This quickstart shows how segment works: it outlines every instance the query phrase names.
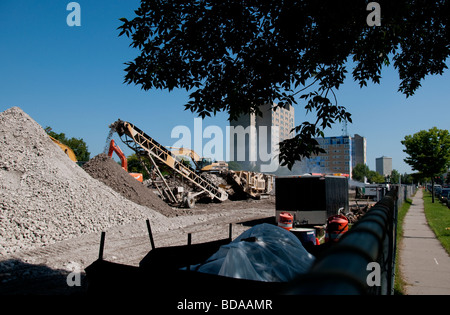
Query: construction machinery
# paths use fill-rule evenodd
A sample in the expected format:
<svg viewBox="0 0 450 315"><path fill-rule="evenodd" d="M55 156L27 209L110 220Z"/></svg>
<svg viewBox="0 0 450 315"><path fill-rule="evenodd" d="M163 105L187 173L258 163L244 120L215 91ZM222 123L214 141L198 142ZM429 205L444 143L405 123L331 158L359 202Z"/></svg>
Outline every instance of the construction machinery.
<svg viewBox="0 0 450 315"><path fill-rule="evenodd" d="M227 182L230 183L235 193L242 194L249 196L252 198L257 199L263 198L268 196L273 189L274 185L274 176L272 175L255 172L245 171L233 171L231 170L227 172Z"/></svg>
<svg viewBox="0 0 450 315"><path fill-rule="evenodd" d="M200 157L194 150L186 148L166 147L171 150L171 152L177 156L185 156L191 159L196 166L196 170L204 175L207 174L209 179L215 182L220 182L222 177L226 184L219 185L226 190L228 194L237 194L233 197L249 197L257 199L267 197L269 193L273 190L274 184L274 176L272 175L257 172L245 171L237 171L229 170L228 163L222 161L212 162L210 158L204 157Z"/></svg>
<svg viewBox="0 0 450 315"><path fill-rule="evenodd" d="M160 178L164 186L163 189L156 185L159 192L169 203L183 205L190 208L194 207L196 199L203 197L208 197L212 200L220 201L224 201L228 199L228 195L225 190L220 187L207 178L200 175L192 168L177 160L175 154L160 144L137 127L130 123L119 119L110 126L111 130L117 132L120 138L128 147L134 151L142 163L143 158L147 158L153 166L156 173ZM194 191L184 191L183 187L178 188L177 191L170 187L162 174L158 165L164 165L187 181L194 189ZM150 174L144 162L143 164L145 170Z"/></svg>
<svg viewBox="0 0 450 315"><path fill-rule="evenodd" d="M123 169L127 172L128 172L128 165L127 160L124 154L120 148L116 145L114 140L112 139L111 139L109 148L108 155L111 159L114 152L117 154L121 161L121 165ZM142 183L143 181L143 174L141 173L129 173L130 175Z"/></svg>
<svg viewBox="0 0 450 315"><path fill-rule="evenodd" d="M49 136L53 142L57 144L64 152L72 161L77 162L77 159L75 154L73 150L68 146L64 144L58 140L51 136Z"/></svg>
<svg viewBox="0 0 450 315"><path fill-rule="evenodd" d="M228 163L222 161L212 162L211 158L204 157L200 157L194 150L186 148L166 147L171 150L171 152L177 156L185 156L191 159L195 166L197 171L202 172L224 172L228 171Z"/></svg>
<svg viewBox="0 0 450 315"><path fill-rule="evenodd" d="M185 206L190 208L194 207L196 200L206 197L208 199L221 202L227 200L230 194L234 199L249 198L260 199L269 195L274 187L274 175L245 171L233 171L228 169L228 163L223 161L211 162L210 158L201 157L193 150L186 148L164 147L133 124L119 119L111 125L109 137L116 131L122 142L135 152L143 167L150 176L154 185L163 199L171 204ZM162 174L161 167L168 169L181 178L181 182L172 182ZM195 169L184 163L180 156L190 158L195 165ZM148 169L143 159L149 160L152 166L152 170ZM159 177L159 181L153 180Z"/></svg>

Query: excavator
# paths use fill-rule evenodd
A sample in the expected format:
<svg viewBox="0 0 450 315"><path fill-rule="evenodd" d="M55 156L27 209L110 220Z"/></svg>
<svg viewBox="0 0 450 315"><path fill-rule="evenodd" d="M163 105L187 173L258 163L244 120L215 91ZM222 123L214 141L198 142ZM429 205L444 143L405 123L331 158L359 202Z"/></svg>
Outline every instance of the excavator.
<svg viewBox="0 0 450 315"><path fill-rule="evenodd" d="M228 164L224 161L212 162L210 158L200 157L194 150L186 148L166 147L171 150L171 152L177 156L185 156L190 158L194 162L196 169L199 173L207 173L214 177L214 173L224 178L229 184L221 187L226 188L234 188L233 193L240 192L257 199L264 195L267 195L273 188L273 176L261 173L246 171L235 171L229 170Z"/></svg>
<svg viewBox="0 0 450 315"><path fill-rule="evenodd" d="M64 152L72 161L77 162L77 159L75 154L73 150L68 146L62 143L58 140L51 136L49 136L53 142L59 146Z"/></svg>
<svg viewBox="0 0 450 315"><path fill-rule="evenodd" d="M195 165L198 172L213 172L228 171L228 164L224 161L212 162L211 158L201 157L193 150L187 148L167 147L171 152L177 156L184 156L188 157L192 160Z"/></svg>
<svg viewBox="0 0 450 315"><path fill-rule="evenodd" d="M112 139L111 139L109 148L108 155L111 159L114 152L117 154L121 161L121 165L123 169L127 172L128 172L128 167L127 160L122 150L116 145L114 140ZM142 183L143 181L143 174L141 173L128 173L134 178Z"/></svg>

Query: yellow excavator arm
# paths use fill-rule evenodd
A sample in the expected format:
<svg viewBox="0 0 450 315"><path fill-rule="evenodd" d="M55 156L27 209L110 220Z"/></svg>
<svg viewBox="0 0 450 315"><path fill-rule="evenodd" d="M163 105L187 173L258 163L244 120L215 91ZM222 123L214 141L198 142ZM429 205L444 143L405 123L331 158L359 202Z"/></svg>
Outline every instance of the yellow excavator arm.
<svg viewBox="0 0 450 315"><path fill-rule="evenodd" d="M228 163L222 161L216 162L212 162L210 158L200 157L194 150L186 148L169 147L166 148L168 148L174 155L179 156L186 156L190 158L194 163L197 169L197 170L209 172L214 171L228 170Z"/></svg>
<svg viewBox="0 0 450 315"><path fill-rule="evenodd" d="M76 156L74 152L71 148L66 145L62 143L58 140L50 136L49 136L52 140L55 143L65 152L72 161L77 162L77 160Z"/></svg>
<svg viewBox="0 0 450 315"><path fill-rule="evenodd" d="M201 159L199 155L194 151L190 149L185 148L169 147L171 146L167 147L174 155L179 156L185 156L191 158L191 159L198 168L198 164Z"/></svg>

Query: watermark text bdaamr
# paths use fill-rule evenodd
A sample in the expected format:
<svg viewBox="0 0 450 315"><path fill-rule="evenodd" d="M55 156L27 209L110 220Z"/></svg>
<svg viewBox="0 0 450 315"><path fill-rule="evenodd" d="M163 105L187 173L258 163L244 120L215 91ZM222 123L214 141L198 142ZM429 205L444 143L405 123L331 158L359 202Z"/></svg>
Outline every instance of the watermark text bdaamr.
<svg viewBox="0 0 450 315"><path fill-rule="evenodd" d="M238 299L240 300L232 299L223 299L218 303L214 303L210 301L192 301L187 299L183 299L177 303L177 310L195 310L202 311L206 313L212 310L218 309L223 310L272 310L273 308L272 300L268 299L254 300Z"/></svg>

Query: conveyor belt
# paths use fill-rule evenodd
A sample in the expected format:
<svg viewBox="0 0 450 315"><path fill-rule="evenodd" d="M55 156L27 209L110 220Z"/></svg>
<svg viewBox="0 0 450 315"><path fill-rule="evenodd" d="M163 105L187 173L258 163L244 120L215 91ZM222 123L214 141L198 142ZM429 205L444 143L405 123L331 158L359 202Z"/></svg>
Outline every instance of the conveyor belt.
<svg viewBox="0 0 450 315"><path fill-rule="evenodd" d="M194 169L176 160L176 157L167 149L134 125L128 122L118 120L110 126L114 128L119 135L122 141L139 156L149 156L157 159L158 161L163 163L182 176L194 185L202 190L212 198L222 201L228 199L228 194L222 189L209 180L197 174Z"/></svg>

